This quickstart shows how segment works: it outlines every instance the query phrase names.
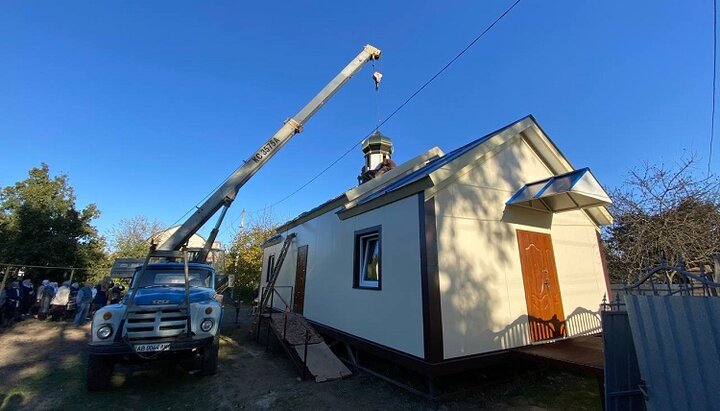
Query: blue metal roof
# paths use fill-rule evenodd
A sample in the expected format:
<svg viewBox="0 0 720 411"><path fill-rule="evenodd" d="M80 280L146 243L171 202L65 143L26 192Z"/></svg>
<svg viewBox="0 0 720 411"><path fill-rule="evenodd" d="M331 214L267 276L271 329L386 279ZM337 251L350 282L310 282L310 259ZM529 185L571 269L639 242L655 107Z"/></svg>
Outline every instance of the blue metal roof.
<svg viewBox="0 0 720 411"><path fill-rule="evenodd" d="M513 126L519 122L532 117L527 116L502 128L488 134L440 157L430 161L426 165L411 173L397 180L391 182L386 186L378 190L366 197L358 201L356 205L361 205L420 180L435 171L448 164L477 147L497 134Z"/></svg>

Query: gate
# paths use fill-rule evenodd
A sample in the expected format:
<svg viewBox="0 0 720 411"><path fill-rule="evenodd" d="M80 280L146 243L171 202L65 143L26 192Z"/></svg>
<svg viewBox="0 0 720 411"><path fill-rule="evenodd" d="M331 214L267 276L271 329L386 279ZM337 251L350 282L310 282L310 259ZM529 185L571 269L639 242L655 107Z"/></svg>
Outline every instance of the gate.
<svg viewBox="0 0 720 411"><path fill-rule="evenodd" d="M628 315L618 293L618 300L610 304L603 304L603 311L601 311L601 318L603 330L604 376L605 397L604 402L606 410L645 410L644 398L641 388L643 384L640 374L632 335L628 319Z"/></svg>

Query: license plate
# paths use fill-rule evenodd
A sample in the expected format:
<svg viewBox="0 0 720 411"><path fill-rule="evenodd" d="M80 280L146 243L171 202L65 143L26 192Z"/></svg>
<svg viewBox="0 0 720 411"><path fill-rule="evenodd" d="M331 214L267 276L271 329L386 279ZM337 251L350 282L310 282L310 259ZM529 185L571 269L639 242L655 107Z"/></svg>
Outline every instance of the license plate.
<svg viewBox="0 0 720 411"><path fill-rule="evenodd" d="M134 345L134 350L139 353L144 352L152 352L163 351L169 348L170 343L158 343L154 344L142 344Z"/></svg>

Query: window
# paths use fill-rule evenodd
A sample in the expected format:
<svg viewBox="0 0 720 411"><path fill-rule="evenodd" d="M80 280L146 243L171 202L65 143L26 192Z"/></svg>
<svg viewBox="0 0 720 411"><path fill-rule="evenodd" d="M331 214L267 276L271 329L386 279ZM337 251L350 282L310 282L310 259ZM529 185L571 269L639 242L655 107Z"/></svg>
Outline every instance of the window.
<svg viewBox="0 0 720 411"><path fill-rule="evenodd" d="M159 269L147 268L142 277L141 283L137 285L139 287L157 286L178 287L184 287L185 281L184 269ZM189 285L192 287L211 287L212 273L208 270L192 267L189 270ZM137 278L141 268L138 268L133 279L132 287L136 286Z"/></svg>
<svg viewBox="0 0 720 411"><path fill-rule="evenodd" d="M271 276L274 269L275 261L275 255L273 254L268 257L268 261L266 277L266 281L269 282Z"/></svg>
<svg viewBox="0 0 720 411"><path fill-rule="evenodd" d="M381 289L381 268L382 264L381 255L381 230L379 226L355 232L354 266L354 288L377 289Z"/></svg>

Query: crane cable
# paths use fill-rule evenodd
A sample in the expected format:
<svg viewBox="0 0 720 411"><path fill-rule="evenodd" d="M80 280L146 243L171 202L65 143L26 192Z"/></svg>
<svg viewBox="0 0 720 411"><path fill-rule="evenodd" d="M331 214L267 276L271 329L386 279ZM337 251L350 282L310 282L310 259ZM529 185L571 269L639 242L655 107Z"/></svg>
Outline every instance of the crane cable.
<svg viewBox="0 0 720 411"><path fill-rule="evenodd" d="M273 208L293 196L313 182L350 153L376 130L389 121L419 94L464 54L522 1L517 0L508 8L477 36L463 49L437 72L405 100L389 115L383 120L379 122L375 129L357 142L326 167L301 186L283 198L269 206L249 212L254 213Z"/></svg>
<svg viewBox="0 0 720 411"><path fill-rule="evenodd" d="M377 122L376 131L379 129L381 121L380 106L380 84L383 76L381 66L376 72L375 67L375 63L374 59L372 63L373 71L372 78L373 78L375 85L376 114ZM380 61L379 65L382 66L382 61Z"/></svg>
<svg viewBox="0 0 720 411"><path fill-rule="evenodd" d="M523 0L516 0L500 15L468 44L456 55L438 71L426 81L397 107L384 119L381 122L378 115L378 122L375 128L361 139L354 144L322 170L292 192L269 206L247 212L247 214L253 214L271 209L287 200L299 192L312 183L345 157L350 153L374 132L390 120L436 79L481 39L486 34L518 5ZM173 225L189 214L214 192L214 190L176 221ZM379 100L378 102L378 112L379 114ZM376 84L380 84L376 79ZM223 181L218 187L224 183ZM234 222L238 221L235 218Z"/></svg>

